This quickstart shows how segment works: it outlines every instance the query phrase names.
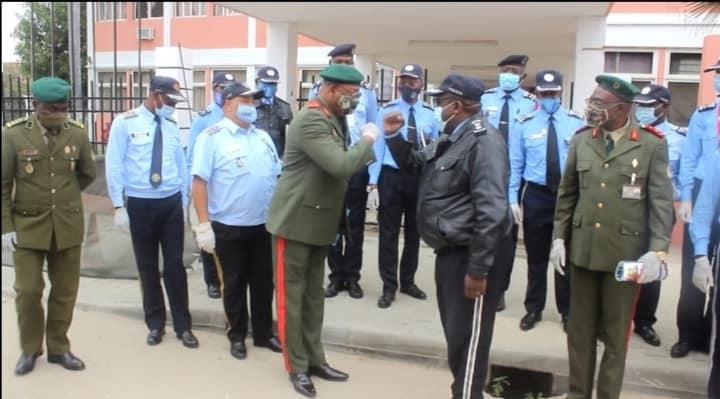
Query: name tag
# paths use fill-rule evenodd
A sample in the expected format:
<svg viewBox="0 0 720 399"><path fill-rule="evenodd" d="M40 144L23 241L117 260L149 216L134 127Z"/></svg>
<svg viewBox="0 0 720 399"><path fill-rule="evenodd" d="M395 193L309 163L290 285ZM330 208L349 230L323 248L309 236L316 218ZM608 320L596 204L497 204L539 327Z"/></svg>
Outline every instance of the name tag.
<svg viewBox="0 0 720 399"><path fill-rule="evenodd" d="M541 131L535 134L530 135L529 138L531 140L541 139L547 135L547 131L544 129L541 130Z"/></svg>
<svg viewBox="0 0 720 399"><path fill-rule="evenodd" d="M640 186L634 185L629 185L625 184L627 185L623 185L622 194L622 199L626 199L639 200L641 199L642 188Z"/></svg>
<svg viewBox="0 0 720 399"><path fill-rule="evenodd" d="M488 112L497 112L498 108L497 106L489 106L484 109Z"/></svg>

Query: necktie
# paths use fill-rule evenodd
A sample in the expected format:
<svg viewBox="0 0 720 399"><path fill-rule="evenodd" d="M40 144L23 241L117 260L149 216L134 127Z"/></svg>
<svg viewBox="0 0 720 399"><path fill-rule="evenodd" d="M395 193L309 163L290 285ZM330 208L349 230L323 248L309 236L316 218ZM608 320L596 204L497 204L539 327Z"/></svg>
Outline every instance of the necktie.
<svg viewBox="0 0 720 399"><path fill-rule="evenodd" d="M507 94L503 97L504 99L504 103L501 111L499 125L499 129L506 143L508 143L509 121L509 103L508 101L511 97L511 95Z"/></svg>
<svg viewBox="0 0 720 399"><path fill-rule="evenodd" d="M150 174L150 182L153 188L157 188L160 184L162 180L162 143L163 145L161 126L161 119L156 114L154 119L156 123L155 136L152 151Z"/></svg>
<svg viewBox="0 0 720 399"><path fill-rule="evenodd" d="M413 144L413 148L417 148L418 138L415 118L414 113L414 107L410 107L408 120L407 127L407 133L408 141Z"/></svg>
<svg viewBox="0 0 720 399"><path fill-rule="evenodd" d="M607 144L606 145L607 154L609 155L614 148L614 142L611 136L611 135L608 134L606 137Z"/></svg>
<svg viewBox="0 0 720 399"><path fill-rule="evenodd" d="M547 140L546 159L546 186L553 191L556 191L560 181L560 167L558 149L558 142L556 130L554 124L554 118L552 115L549 119L549 123Z"/></svg>

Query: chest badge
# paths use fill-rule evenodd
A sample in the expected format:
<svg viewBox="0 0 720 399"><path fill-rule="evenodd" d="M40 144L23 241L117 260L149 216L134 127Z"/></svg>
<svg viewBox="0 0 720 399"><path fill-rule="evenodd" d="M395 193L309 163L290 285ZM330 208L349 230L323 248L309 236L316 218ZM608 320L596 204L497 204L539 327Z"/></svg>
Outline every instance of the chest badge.
<svg viewBox="0 0 720 399"><path fill-rule="evenodd" d="M30 159L28 159L28 161L26 165L25 169L28 174L32 174L34 172L34 168Z"/></svg>
<svg viewBox="0 0 720 399"><path fill-rule="evenodd" d="M66 145L64 148L64 150L65 154L69 154L71 151L71 149L69 145Z"/></svg>
<svg viewBox="0 0 720 399"><path fill-rule="evenodd" d="M637 159L633 159L631 162L631 164L633 168L637 168L637 167L639 163Z"/></svg>

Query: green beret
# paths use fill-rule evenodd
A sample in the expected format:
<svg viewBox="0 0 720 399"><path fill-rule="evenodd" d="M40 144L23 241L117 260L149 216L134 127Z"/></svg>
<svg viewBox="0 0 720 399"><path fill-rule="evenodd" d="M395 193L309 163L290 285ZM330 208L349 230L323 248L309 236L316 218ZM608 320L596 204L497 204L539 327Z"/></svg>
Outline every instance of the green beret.
<svg viewBox="0 0 720 399"><path fill-rule="evenodd" d="M34 81L31 86L31 91L35 100L41 102L55 102L68 101L70 97L71 87L67 81L56 77L45 77Z"/></svg>
<svg viewBox="0 0 720 399"><path fill-rule="evenodd" d="M364 79L362 73L352 66L341 64L331 64L322 71L321 71L320 75L324 80L334 82L345 83L360 84Z"/></svg>
<svg viewBox="0 0 720 399"><path fill-rule="evenodd" d="M639 89L631 83L617 77L609 75L598 75L595 79L599 86L620 98L628 102L632 102L634 97L640 93Z"/></svg>

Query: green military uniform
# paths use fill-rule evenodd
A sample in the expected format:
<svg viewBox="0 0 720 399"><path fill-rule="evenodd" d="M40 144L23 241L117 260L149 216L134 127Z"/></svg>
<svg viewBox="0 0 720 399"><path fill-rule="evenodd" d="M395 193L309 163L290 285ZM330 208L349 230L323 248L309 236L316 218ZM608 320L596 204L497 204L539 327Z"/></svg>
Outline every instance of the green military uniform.
<svg viewBox="0 0 720 399"><path fill-rule="evenodd" d="M289 126L282 173L271 201L266 228L273 236L273 257L275 266L276 300L279 333L287 371L291 373L306 373L309 366L320 366L326 363L321 341L324 300L323 284L325 259L330 245L335 241L339 230L347 179L354 173L374 160L372 145L368 140L360 140L353 148L347 149L347 127L343 120L329 111L322 97L317 97L298 113ZM353 68L343 65L332 65L321 74L324 78L359 84L363 76ZM348 68L356 73L349 76L333 74Z"/></svg>
<svg viewBox="0 0 720 399"><path fill-rule="evenodd" d="M82 244L84 233L84 219L80 192L95 179L96 169L87 133L81 123L68 120L56 132L49 132L41 126L35 114L29 117L9 122L2 131L2 234L16 232L17 241L14 253L16 302L21 348L24 354L42 353L43 334L47 330L47 347L49 355L69 352L70 345L66 334L71 323L78 287ZM67 101L70 88L55 91L57 78L43 78L33 83L33 95L38 102ZM45 322L41 301L44 285L42 271L44 260L48 266L48 276L52 286L48 301L48 316Z"/></svg>
<svg viewBox="0 0 720 399"><path fill-rule="evenodd" d="M617 282L613 273L620 260L634 261L649 251L666 251L669 245L672 219L672 185L668 173L667 144L661 132L651 127L638 126L631 117L626 126L612 133L617 140L610 150L605 136L609 133L599 128L586 127L577 132L570 146L565 169L559 189L553 236L568 243L568 262L571 266L570 275L570 315L568 327L568 343L570 374L570 390L568 398L591 398L594 378L597 339L601 338L606 345L599 373L597 398L619 398L622 385L629 334L640 286L633 282ZM624 83L611 80L609 90ZM599 79L602 88L606 81Z"/></svg>

